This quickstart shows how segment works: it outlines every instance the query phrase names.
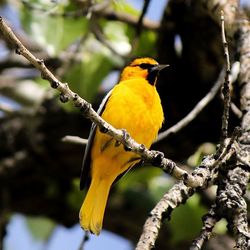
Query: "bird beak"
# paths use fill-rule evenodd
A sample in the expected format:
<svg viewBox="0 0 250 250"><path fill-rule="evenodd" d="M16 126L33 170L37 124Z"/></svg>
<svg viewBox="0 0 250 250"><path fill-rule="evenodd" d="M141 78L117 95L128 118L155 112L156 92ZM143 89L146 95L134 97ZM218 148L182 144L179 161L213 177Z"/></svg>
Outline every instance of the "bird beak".
<svg viewBox="0 0 250 250"><path fill-rule="evenodd" d="M171 66L167 64L162 65L164 64L158 64L160 65L156 65L150 69L151 73L153 71L157 71L158 72L165 68Z"/></svg>

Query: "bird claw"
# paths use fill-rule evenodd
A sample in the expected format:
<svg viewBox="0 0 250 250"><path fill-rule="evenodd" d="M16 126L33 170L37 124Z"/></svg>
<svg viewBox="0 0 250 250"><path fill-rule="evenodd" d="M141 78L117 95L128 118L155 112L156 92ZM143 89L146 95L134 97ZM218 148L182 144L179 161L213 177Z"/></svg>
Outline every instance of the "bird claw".
<svg viewBox="0 0 250 250"><path fill-rule="evenodd" d="M121 130L123 134L122 138L123 137L124 146L124 150L127 151L131 151L132 149L130 145L128 145L128 142L127 144L129 137L130 139L130 136L128 132L124 129L121 129Z"/></svg>
<svg viewBox="0 0 250 250"><path fill-rule="evenodd" d="M152 165L155 166L160 166L162 163L163 157L164 159L164 155L163 153L158 151L154 151L154 155L152 161Z"/></svg>
<svg viewBox="0 0 250 250"><path fill-rule="evenodd" d="M121 142L119 141L115 141L115 147L117 147L121 145Z"/></svg>

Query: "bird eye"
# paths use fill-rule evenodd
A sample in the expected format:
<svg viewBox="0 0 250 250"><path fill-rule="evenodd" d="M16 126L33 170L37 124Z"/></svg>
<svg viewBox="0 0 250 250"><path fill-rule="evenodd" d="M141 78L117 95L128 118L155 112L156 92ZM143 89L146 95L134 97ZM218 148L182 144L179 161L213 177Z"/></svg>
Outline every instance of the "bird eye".
<svg viewBox="0 0 250 250"><path fill-rule="evenodd" d="M139 64L138 66L143 69L149 69L153 67L154 67L154 65L147 63L141 63L143 64Z"/></svg>

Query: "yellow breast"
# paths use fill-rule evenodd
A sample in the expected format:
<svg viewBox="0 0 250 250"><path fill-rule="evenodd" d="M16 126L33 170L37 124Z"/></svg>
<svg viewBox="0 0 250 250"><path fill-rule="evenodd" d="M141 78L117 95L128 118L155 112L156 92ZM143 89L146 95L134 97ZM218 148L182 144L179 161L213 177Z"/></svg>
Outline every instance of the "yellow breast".
<svg viewBox="0 0 250 250"><path fill-rule="evenodd" d="M164 118L162 109L160 99L155 87L149 84L143 79L133 79L131 80L123 81L119 84L115 86L102 114L102 118L113 126L118 129L126 129L133 139L149 148L156 137ZM131 152L126 152L122 146L117 146L115 141L108 135L100 133L101 132L97 130L91 154L92 162L93 165L108 165L107 168L102 166L103 174L99 166L94 167L98 173L98 175L112 175L116 175L125 171L132 164L129 164L132 158L138 158L138 156Z"/></svg>

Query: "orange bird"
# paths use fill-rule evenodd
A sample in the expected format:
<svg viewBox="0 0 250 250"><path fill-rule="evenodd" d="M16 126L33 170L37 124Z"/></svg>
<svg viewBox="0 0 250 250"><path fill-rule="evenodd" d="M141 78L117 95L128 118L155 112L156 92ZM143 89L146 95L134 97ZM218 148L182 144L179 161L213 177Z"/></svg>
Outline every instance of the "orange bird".
<svg viewBox="0 0 250 250"><path fill-rule="evenodd" d="M169 65L161 65L153 59L149 58L138 58L133 61L127 66L122 71L119 83L108 93L99 107L98 112L102 118L114 127L118 129L124 129L139 143L145 145L148 149L157 136L158 132L162 125L164 118L161 102L156 87L157 79L159 71ZM85 230L98 235L102 228L104 213L110 189L115 180L140 161L140 156L132 152L125 151L123 145L119 144L110 136L101 132L93 123L84 156L80 182L80 190L87 186L89 188L81 208L79 216L81 227Z"/></svg>

